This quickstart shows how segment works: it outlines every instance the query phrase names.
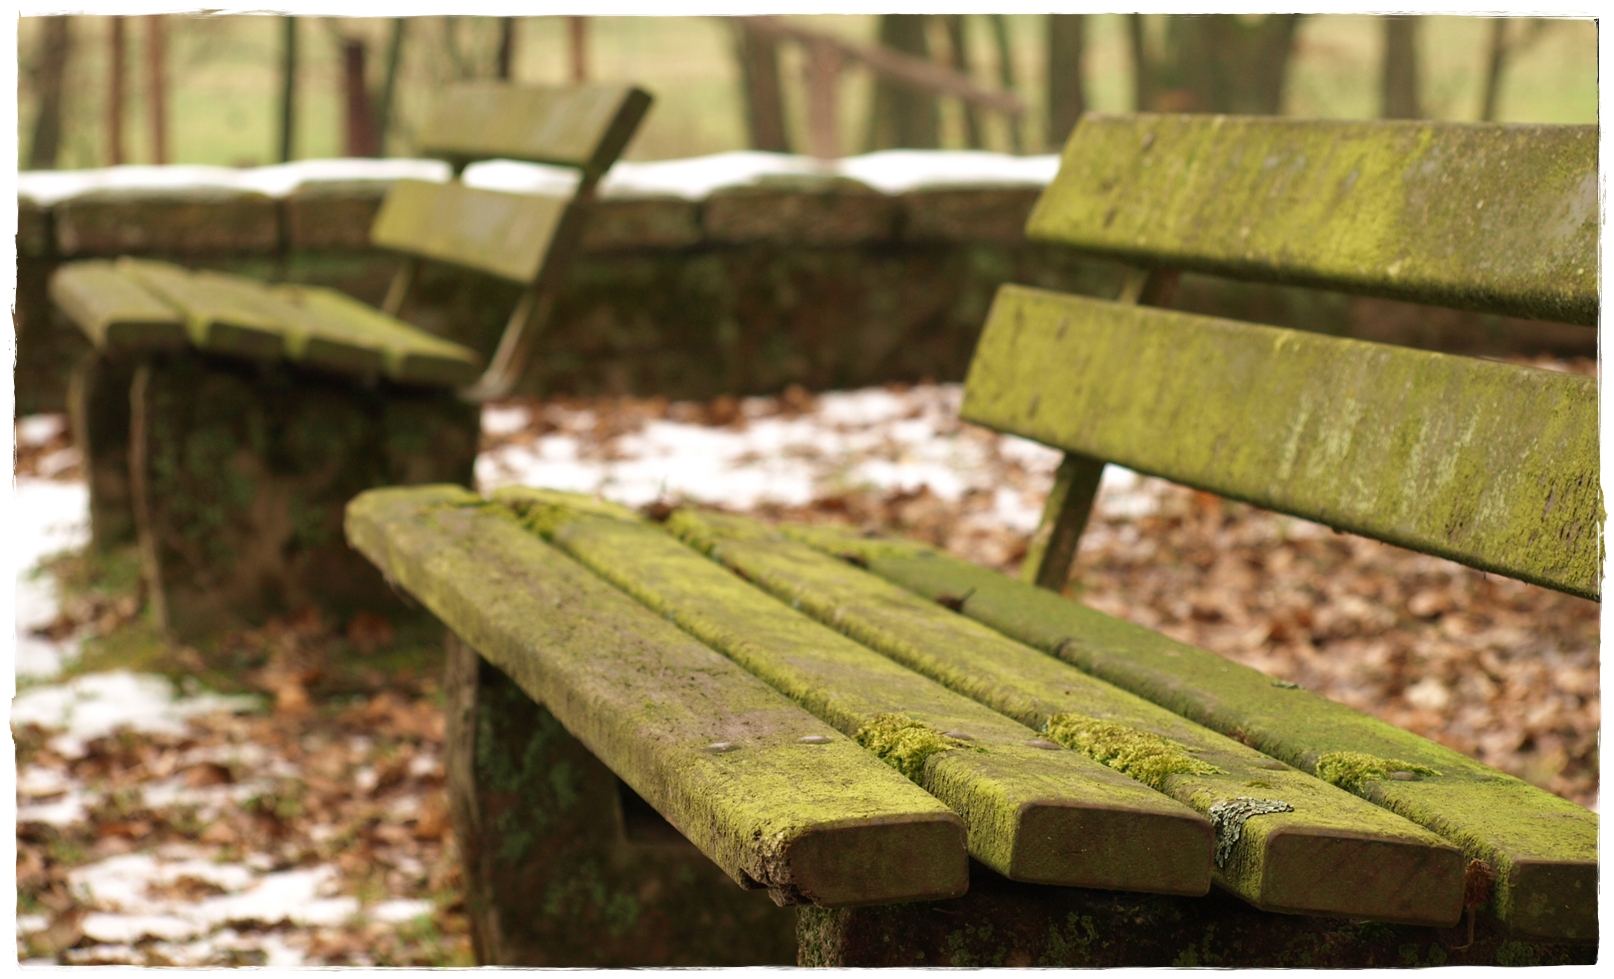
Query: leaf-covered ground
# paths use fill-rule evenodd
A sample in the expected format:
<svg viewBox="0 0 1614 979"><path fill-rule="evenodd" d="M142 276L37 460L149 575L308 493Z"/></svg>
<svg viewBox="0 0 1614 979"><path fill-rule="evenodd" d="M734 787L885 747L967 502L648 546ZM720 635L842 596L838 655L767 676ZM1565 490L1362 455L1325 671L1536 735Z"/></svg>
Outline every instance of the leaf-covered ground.
<svg viewBox="0 0 1614 979"><path fill-rule="evenodd" d="M58 720L18 726L19 956L37 961L155 964L471 964L442 789L442 722L431 633L369 617L329 624L306 612L195 650L166 643L145 627L131 564L66 556L53 562L61 607L36 637L80 646L66 677L25 688L34 715ZM1387 719L1588 806L1597 800L1598 605L1124 472L1110 472L1079 554L1073 597ZM634 505L695 501L776 519L836 521L911 535L1013 574L1058 458L1047 449L957 422L958 388L929 385L812 396L795 388L776 398L673 404L649 398L506 403L486 412L478 479L484 488L517 481L594 492ZM21 476L76 480L78 467L58 426L35 421L31 440L19 429ZM61 719L67 703L94 709L94 698L150 699L154 708L113 732ZM215 689L257 692L253 702L205 700L196 679ZM1587 362L1542 366L1590 371Z"/></svg>

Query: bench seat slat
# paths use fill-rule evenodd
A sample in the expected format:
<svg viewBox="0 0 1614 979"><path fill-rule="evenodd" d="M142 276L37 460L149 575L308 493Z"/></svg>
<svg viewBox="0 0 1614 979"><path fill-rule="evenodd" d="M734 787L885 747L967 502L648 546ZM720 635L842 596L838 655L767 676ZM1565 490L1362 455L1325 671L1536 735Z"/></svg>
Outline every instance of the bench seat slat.
<svg viewBox="0 0 1614 979"><path fill-rule="evenodd" d="M837 906L955 897L968 887L962 822L939 801L727 659L692 639L523 528L510 513L456 486L369 490L348 504L346 529L349 542L552 713L597 756L735 880L767 887L777 900ZM823 743L801 743L803 737L829 739Z"/></svg>
<svg viewBox="0 0 1614 979"><path fill-rule="evenodd" d="M1466 124L1384 121L1306 121L1202 115L1089 116L1084 116L1066 145L1059 174L1039 200L1028 225L1029 236L1140 264L1385 296L1426 303L1595 326L1598 312L1597 126Z"/></svg>
<svg viewBox="0 0 1614 979"><path fill-rule="evenodd" d="M179 267L153 261L121 258L114 263L116 268L183 312L191 343L199 349L257 360L272 360L285 356L284 328L274 313L220 281L222 277L197 275Z"/></svg>
<svg viewBox="0 0 1614 979"><path fill-rule="evenodd" d="M1588 377L1004 285L996 298L969 370L960 417L972 422L1252 504L1587 598L1599 598L1601 502L1596 381Z"/></svg>
<svg viewBox="0 0 1614 979"><path fill-rule="evenodd" d="M264 359L276 357L355 376L384 375L400 383L455 387L471 384L479 374L479 361L473 351L410 326L335 290L301 285L266 285L247 278L140 260L120 259L117 263L87 262L64 266L51 281L65 312L92 337L107 336L122 349L156 349L190 344L212 352L243 352ZM166 323L156 318L164 311L169 318Z"/></svg>
<svg viewBox="0 0 1614 979"><path fill-rule="evenodd" d="M1580 941L1597 935L1597 814L1440 745L1315 694L1280 683L1260 672L910 540L868 539L850 530L820 526L785 526L782 533L828 553L857 559L872 572L929 599L954 598L965 615L1215 730L1241 740L1304 771L1315 772L1323 754L1353 752L1429 766L1442 775L1408 780L1369 777L1350 787L1364 797L1433 830L1499 871L1493 908L1500 919L1526 935Z"/></svg>
<svg viewBox="0 0 1614 979"><path fill-rule="evenodd" d="M480 372L479 360L473 351L461 345L440 338L395 319L335 289L285 284L274 289L276 295L301 309L301 324L317 339L342 337L379 348L387 377L397 382L459 388L475 381Z"/></svg>
<svg viewBox="0 0 1614 979"><path fill-rule="evenodd" d="M1081 754L1036 748L1037 733L898 664L812 620L702 556L634 513L571 494L514 487L496 492L493 498L521 513L525 522L576 560L760 678L849 737L882 715L903 714L940 733L966 733L969 743L920 759L921 771L906 773L960 815L967 825L970 855L1010 878L1037 883L1200 896L1210 888L1213 838L1210 823L1192 810Z"/></svg>
<svg viewBox="0 0 1614 979"><path fill-rule="evenodd" d="M1242 836L1217 839L1232 849L1216 874L1217 883L1260 908L1295 913L1328 914L1440 926L1455 924L1462 909L1463 871L1459 851L1433 833L1258 752L878 578L742 518L682 510L673 514L668 525L690 542L776 596L902 664L1027 725L1061 739L1060 729L1099 728L1092 750L1138 759L1140 780L1150 778L1148 765L1159 763L1152 785L1201 812L1245 798L1281 801L1294 809L1260 815L1242 824Z"/></svg>
<svg viewBox="0 0 1614 979"><path fill-rule="evenodd" d="M184 319L177 310L120 272L108 261L84 261L63 266L51 277L49 288L51 298L98 348L137 349L180 348L189 343Z"/></svg>
<svg viewBox="0 0 1614 979"><path fill-rule="evenodd" d="M460 183L439 184L405 178L394 183L380 209L370 231L373 245L465 267L524 285L535 279L568 205L568 199L531 194L520 194L468 187Z"/></svg>

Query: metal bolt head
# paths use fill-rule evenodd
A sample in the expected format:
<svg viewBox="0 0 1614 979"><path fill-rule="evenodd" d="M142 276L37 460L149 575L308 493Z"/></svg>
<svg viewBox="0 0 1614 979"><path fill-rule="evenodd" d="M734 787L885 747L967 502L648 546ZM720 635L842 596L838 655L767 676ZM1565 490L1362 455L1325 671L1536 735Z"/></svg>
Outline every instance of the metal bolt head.
<svg viewBox="0 0 1614 979"><path fill-rule="evenodd" d="M806 744L820 744L829 743L832 739L827 735L807 735L797 739L797 743Z"/></svg>
<svg viewBox="0 0 1614 979"><path fill-rule="evenodd" d="M943 736L959 740L968 741L974 740L972 735L959 731L948 731L943 733Z"/></svg>
<svg viewBox="0 0 1614 979"><path fill-rule="evenodd" d="M1405 781L1416 780L1417 774L1410 771L1394 771L1389 774L1392 779Z"/></svg>
<svg viewBox="0 0 1614 979"><path fill-rule="evenodd" d="M739 746L730 742L719 741L708 745L705 750L710 753L719 754L737 750Z"/></svg>
<svg viewBox="0 0 1614 979"><path fill-rule="evenodd" d="M1059 750L1061 746L1054 742L1043 739L1033 739L1026 742L1027 746L1045 750Z"/></svg>

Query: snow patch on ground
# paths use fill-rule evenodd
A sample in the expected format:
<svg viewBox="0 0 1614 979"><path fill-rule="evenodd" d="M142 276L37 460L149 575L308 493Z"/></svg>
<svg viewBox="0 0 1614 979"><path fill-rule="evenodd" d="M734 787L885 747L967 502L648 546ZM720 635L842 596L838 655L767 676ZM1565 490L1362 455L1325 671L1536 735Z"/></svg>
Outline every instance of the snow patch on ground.
<svg viewBox="0 0 1614 979"><path fill-rule="evenodd" d="M50 742L51 749L67 758L82 756L85 742L108 735L121 728L154 733L183 734L185 717L218 711L233 712L255 709L259 699L252 696L226 696L200 691L191 696L178 696L171 682L161 676L117 670L79 676L60 684L35 687L18 695L12 702L11 720L12 724L34 724L58 732Z"/></svg>

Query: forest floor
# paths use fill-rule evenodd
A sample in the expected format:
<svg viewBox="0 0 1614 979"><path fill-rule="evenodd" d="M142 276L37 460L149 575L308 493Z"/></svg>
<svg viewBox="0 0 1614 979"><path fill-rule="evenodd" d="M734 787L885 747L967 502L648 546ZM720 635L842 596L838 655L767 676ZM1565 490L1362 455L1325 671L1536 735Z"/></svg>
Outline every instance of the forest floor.
<svg viewBox="0 0 1614 979"><path fill-rule="evenodd" d="M473 964L444 797L438 651L433 632L364 615L336 624L305 611L197 649L166 642L145 625L132 555L85 556L80 525L19 584L19 647L61 660L21 678L11 720L18 753L18 954L26 964L468 965ZM1383 718L1590 807L1598 798L1599 605L1111 468L1078 556L1072 597ZM486 410L478 480L484 490L518 481L597 493L630 505L692 501L776 520L834 521L913 536L1009 574L1017 569L1058 458L1050 449L957 422L958 387L926 385L686 404L654 399L570 399L508 403ZM18 516L51 509L82 522L82 481L61 420L38 416L18 422ZM1591 362L1539 362L1539 366L1592 372Z"/></svg>

